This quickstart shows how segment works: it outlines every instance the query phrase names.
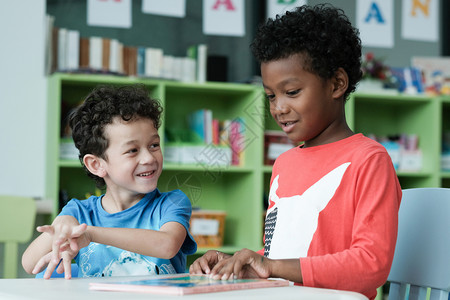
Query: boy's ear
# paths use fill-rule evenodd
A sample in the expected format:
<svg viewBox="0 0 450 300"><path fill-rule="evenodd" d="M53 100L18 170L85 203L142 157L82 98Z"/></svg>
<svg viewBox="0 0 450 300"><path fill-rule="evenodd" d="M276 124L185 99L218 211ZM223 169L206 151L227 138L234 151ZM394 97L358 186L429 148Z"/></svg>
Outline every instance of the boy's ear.
<svg viewBox="0 0 450 300"><path fill-rule="evenodd" d="M342 68L338 68L338 69L335 73L333 79L333 95L335 98L339 98L343 96L348 87L349 81L348 75L344 69Z"/></svg>
<svg viewBox="0 0 450 300"><path fill-rule="evenodd" d="M104 167L104 160L92 154L86 154L83 158L83 162L87 169L93 174L97 176L102 178L106 175L106 171Z"/></svg>

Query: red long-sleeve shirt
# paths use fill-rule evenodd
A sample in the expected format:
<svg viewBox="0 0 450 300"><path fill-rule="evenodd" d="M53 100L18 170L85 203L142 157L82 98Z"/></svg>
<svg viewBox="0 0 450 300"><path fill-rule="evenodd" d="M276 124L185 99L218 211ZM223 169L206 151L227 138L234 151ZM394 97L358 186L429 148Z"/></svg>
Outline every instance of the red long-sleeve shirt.
<svg viewBox="0 0 450 300"><path fill-rule="evenodd" d="M297 147L282 154L276 161L273 168L265 235L265 255L271 258L300 258L303 285L308 286L354 291L361 293L372 299L376 297L376 288L384 284L389 273L394 253L397 234L398 214L401 198L401 189L390 158L384 147L361 134L357 134L348 138L329 144L308 148Z"/></svg>

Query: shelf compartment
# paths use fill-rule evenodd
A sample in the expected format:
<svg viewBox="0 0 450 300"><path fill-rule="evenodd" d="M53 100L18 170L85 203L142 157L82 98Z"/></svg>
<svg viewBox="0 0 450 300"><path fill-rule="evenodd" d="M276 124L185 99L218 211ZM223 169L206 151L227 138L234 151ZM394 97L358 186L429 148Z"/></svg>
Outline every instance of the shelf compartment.
<svg viewBox="0 0 450 300"><path fill-rule="evenodd" d="M371 95L359 94L353 96L355 113L355 132L361 132L366 135L370 134L374 134L378 136L385 136L401 134L417 134L419 138L419 147L423 154L423 167L422 171L413 173L399 171L399 176L428 176L432 176L437 167L435 158L438 154L440 125L439 118L435 118L439 113L438 103L435 99L423 96L391 95ZM438 181L435 175L433 180Z"/></svg>

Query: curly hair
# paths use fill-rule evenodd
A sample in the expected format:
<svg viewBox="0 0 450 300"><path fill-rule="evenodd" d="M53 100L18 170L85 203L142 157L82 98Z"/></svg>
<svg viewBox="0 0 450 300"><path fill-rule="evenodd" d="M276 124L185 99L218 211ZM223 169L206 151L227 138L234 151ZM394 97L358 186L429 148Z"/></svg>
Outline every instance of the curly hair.
<svg viewBox="0 0 450 300"><path fill-rule="evenodd" d="M83 157L87 154L92 154L107 160L105 153L109 145L109 141L105 135L105 126L112 123L117 116L126 121L131 121L143 118L151 119L156 129L159 129L161 123L160 119L163 108L160 103L156 100L149 97L149 93L145 86L137 84L128 86L116 86L102 85L97 87L87 96L82 104L71 112L69 116L69 125L72 131L72 135L75 145L79 151L79 158L88 176L94 179L97 187L102 188L106 185L104 179L97 176L88 171L83 162Z"/></svg>
<svg viewBox="0 0 450 300"><path fill-rule="evenodd" d="M353 26L343 11L328 4L320 4L315 6L301 6L281 16L277 15L274 19L270 19L258 28L255 38L250 47L256 59L261 63L286 58L294 54L300 53L304 55L306 66L305 70L316 74L324 79L331 79L340 66L347 72L349 79L349 85L344 95L344 99L347 99L348 95L355 90L357 84L362 77L361 64L361 41L359 37L359 30Z"/></svg>

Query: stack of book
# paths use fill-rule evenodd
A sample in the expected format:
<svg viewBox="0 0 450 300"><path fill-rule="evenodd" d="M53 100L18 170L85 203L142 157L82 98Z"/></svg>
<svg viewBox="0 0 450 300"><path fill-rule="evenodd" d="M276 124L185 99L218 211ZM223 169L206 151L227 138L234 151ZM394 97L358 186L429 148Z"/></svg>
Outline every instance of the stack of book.
<svg viewBox="0 0 450 300"><path fill-rule="evenodd" d="M186 57L177 57L163 53L163 49L145 46L135 46L125 45L116 39L96 36L82 37L79 31L55 27L53 17L47 15L46 61L47 75L56 71L63 72L100 73L173 80L185 82L206 82L207 46L202 44L188 47Z"/></svg>
<svg viewBox="0 0 450 300"><path fill-rule="evenodd" d="M187 122L189 130L189 134L182 133L185 136L191 136L188 140L181 138L180 133L168 132L169 139L165 147L164 154L165 161L174 163L185 164L194 164L199 163L205 165L216 166L243 165L243 155L245 144L245 124L242 119L238 118L233 120L220 120L213 118L212 111L208 109L201 109L192 112L187 117Z"/></svg>

